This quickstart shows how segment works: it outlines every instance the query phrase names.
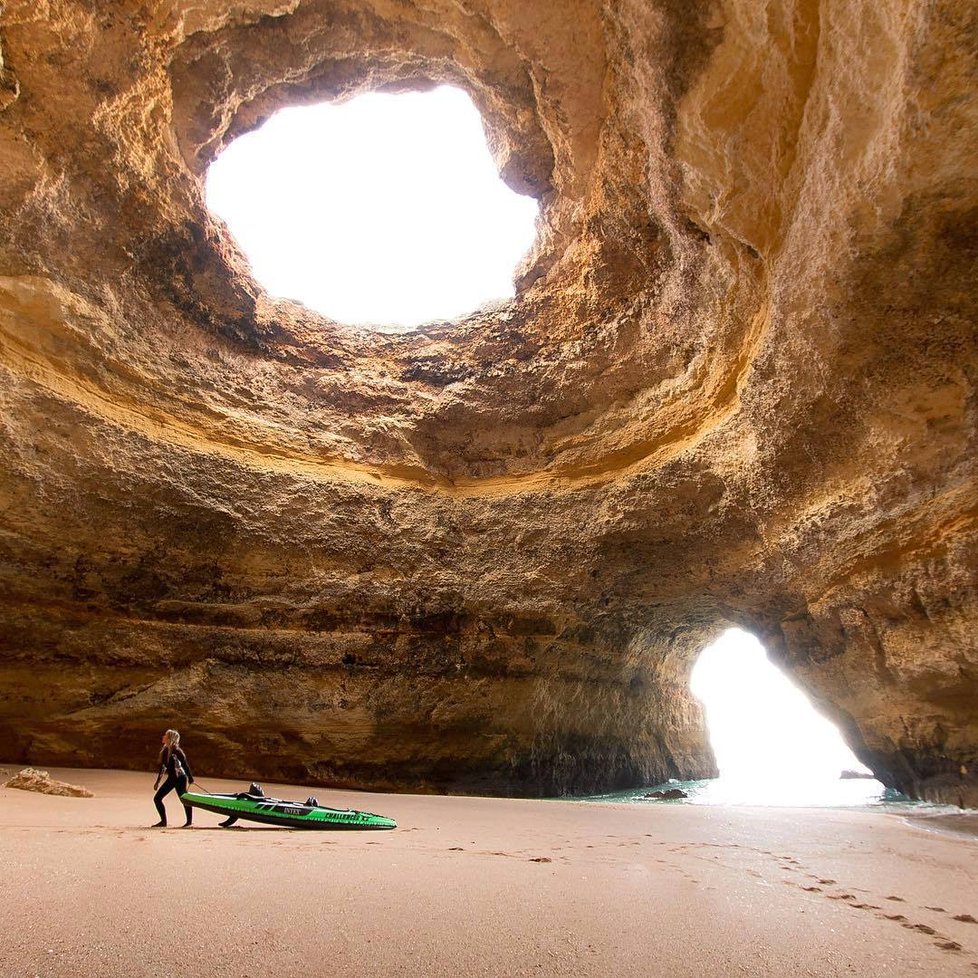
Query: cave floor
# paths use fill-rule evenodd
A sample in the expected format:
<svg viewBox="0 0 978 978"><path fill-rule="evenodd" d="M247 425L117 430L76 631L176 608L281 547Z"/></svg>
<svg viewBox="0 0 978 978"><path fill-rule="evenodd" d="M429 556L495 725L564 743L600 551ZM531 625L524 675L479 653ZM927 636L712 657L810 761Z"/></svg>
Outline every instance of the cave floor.
<svg viewBox="0 0 978 978"><path fill-rule="evenodd" d="M275 974L439 975L976 975L978 957L978 840L930 829L896 816L862 811L648 806L316 791L322 804L371 810L396 817L400 828L386 833L303 833L256 826L218 829L219 816L197 811L194 830L153 830L152 773L51 769L52 776L93 789L94 799L60 798L0 788L0 971L5 976L262 976ZM269 794L304 798L309 789L266 784ZM202 778L209 790L237 790L241 784ZM182 822L172 795L168 798L171 824Z"/></svg>

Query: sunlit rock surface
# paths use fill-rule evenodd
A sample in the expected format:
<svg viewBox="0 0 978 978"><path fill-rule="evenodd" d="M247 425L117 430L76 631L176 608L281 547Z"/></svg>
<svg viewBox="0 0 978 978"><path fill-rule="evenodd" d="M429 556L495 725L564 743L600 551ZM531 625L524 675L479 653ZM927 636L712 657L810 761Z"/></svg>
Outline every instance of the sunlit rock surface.
<svg viewBox="0 0 978 978"><path fill-rule="evenodd" d="M978 805L975 259L978 248L976 6L963 0L856 3L459 0L283 0L119 2L8 0L0 21L0 729L7 761L153 768L161 730L180 727L197 771L367 786L525 792L581 791L710 774L714 765L687 678L697 652L730 621L753 629L831 714L882 780L920 795ZM542 228L511 305L399 337L357 331L260 293L231 237L203 208L202 175L221 147L283 105L435 84L462 85L480 107L503 178L542 201Z"/></svg>

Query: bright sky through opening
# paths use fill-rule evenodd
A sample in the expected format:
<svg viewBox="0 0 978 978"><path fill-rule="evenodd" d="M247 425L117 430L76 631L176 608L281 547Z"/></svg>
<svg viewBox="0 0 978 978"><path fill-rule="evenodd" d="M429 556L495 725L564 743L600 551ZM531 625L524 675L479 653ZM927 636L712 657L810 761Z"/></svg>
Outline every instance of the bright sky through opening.
<svg viewBox="0 0 978 978"><path fill-rule="evenodd" d="M720 774L714 793L728 803L819 804L840 795L839 776L843 770L867 771L844 742L836 726L816 712L807 697L769 660L758 639L739 629L730 629L716 642L702 652L691 674L691 690L704 704L711 739ZM882 785L875 781L859 782L870 795L882 791Z"/></svg>
<svg viewBox="0 0 978 978"><path fill-rule="evenodd" d="M210 167L206 183L207 205L225 221L251 262L254 275L272 296L293 298L338 321L410 328L432 320L454 318L475 310L485 302L513 297L513 270L532 245L538 208L535 199L515 194L500 179L487 146L480 115L465 92L448 86L423 93L362 95L345 103L289 108L277 112L264 126L235 140Z"/></svg>

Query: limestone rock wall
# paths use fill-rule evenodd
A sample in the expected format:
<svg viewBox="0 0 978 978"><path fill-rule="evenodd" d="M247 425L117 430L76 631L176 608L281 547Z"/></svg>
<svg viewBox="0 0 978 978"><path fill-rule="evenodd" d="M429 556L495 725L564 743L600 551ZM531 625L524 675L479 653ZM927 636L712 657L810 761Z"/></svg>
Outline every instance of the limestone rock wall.
<svg viewBox="0 0 978 978"><path fill-rule="evenodd" d="M698 652L728 622L749 626L842 724L851 743L884 781L921 795L978 804L975 473L976 13L962 0L897 2L599 0L248 0L244 2L13 0L0 16L0 735L15 761L149 766L163 727L182 726L202 771L370 786L553 793L712 773L714 764L687 677ZM202 174L221 147L283 105L446 82L466 87L480 107L503 179L542 201L540 231L513 303L401 336L363 332L262 294L229 233L203 207Z"/></svg>

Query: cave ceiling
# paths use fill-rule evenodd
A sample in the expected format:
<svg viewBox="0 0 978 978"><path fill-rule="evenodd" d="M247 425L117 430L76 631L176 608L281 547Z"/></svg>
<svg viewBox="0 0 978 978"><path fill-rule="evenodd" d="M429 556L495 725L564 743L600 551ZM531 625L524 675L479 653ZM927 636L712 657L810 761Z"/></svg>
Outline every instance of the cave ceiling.
<svg viewBox="0 0 978 978"><path fill-rule="evenodd" d="M919 795L978 804L975 259L978 246L976 9L963 0L885 2L616 0L158 0L7 0L0 18L0 726L16 760L143 767L161 728L182 724L206 769L247 778L257 748L262 775L359 786L526 792L584 791L715 770L688 674L699 650L731 622L750 628L805 687L884 781ZM231 235L204 207L203 176L220 149L282 107L445 83L464 87L480 110L502 179L541 202L537 242L518 270L516 299L397 336L342 324L262 292Z"/></svg>

